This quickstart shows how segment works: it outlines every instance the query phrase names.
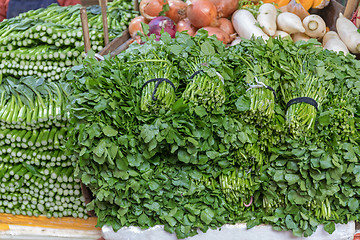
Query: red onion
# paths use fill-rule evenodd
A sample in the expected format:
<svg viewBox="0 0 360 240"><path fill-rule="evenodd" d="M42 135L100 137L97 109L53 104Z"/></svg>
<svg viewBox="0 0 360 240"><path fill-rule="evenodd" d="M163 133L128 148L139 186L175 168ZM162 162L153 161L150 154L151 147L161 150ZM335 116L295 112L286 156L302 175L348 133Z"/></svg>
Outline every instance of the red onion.
<svg viewBox="0 0 360 240"><path fill-rule="evenodd" d="M161 17L157 17L150 21L149 26L149 35L154 34L157 36L157 41L160 37L162 28L165 31L163 32L168 32L172 38L174 38L176 33L175 24L170 18L163 16L159 16Z"/></svg>

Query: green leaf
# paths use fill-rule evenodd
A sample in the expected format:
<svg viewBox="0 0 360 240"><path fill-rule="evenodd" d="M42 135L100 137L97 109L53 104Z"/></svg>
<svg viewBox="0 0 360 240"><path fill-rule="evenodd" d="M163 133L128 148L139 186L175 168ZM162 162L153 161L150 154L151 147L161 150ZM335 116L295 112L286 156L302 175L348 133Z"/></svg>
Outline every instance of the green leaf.
<svg viewBox="0 0 360 240"><path fill-rule="evenodd" d="M334 222L329 222L325 224L324 225L324 230L330 234L332 234L335 230L335 226Z"/></svg>
<svg viewBox="0 0 360 240"><path fill-rule="evenodd" d="M358 209L359 205L359 201L355 198L350 198L348 202L348 206L350 211L353 212L354 212Z"/></svg>
<svg viewBox="0 0 360 240"><path fill-rule="evenodd" d="M215 55L215 50L212 45L208 42L203 42L205 43L201 44L201 46L200 46L202 54L205 55L211 56Z"/></svg>
<svg viewBox="0 0 360 240"><path fill-rule="evenodd" d="M109 137L112 137L117 135L118 133L119 132L110 126L105 126L102 130L105 135Z"/></svg>
<svg viewBox="0 0 360 240"><path fill-rule="evenodd" d="M95 137L99 137L101 134L101 129L99 125L100 124L94 123L86 130L88 134L90 139L93 139Z"/></svg>
<svg viewBox="0 0 360 240"><path fill-rule="evenodd" d="M66 76L67 80L73 80L74 78L74 72L71 71L67 73Z"/></svg>
<svg viewBox="0 0 360 240"><path fill-rule="evenodd" d="M94 154L93 157L94 161L100 164L103 164L104 163L106 159L106 155L105 154L100 157L98 157L98 156Z"/></svg>
<svg viewBox="0 0 360 240"><path fill-rule="evenodd" d="M320 166L322 169L326 169L334 167L333 162L333 160L329 154L324 154L322 158L320 160Z"/></svg>
<svg viewBox="0 0 360 240"><path fill-rule="evenodd" d="M277 170L276 172L275 170L274 178L273 176L274 181L279 182L279 181L283 181L285 180L284 175L284 171L282 170Z"/></svg>
<svg viewBox="0 0 360 240"><path fill-rule="evenodd" d="M190 172L189 175L189 176L195 180L200 180L202 177L203 176L201 172L196 170L194 170Z"/></svg>
<svg viewBox="0 0 360 240"><path fill-rule="evenodd" d="M141 154L138 154L134 155L129 155L127 156L128 164L133 167L139 167L140 165L143 161L142 155Z"/></svg>
<svg viewBox="0 0 360 240"><path fill-rule="evenodd" d="M214 213L211 209L207 208L206 209L202 211L200 216L201 220L205 222L207 225L211 223L211 222L214 217Z"/></svg>
<svg viewBox="0 0 360 240"><path fill-rule="evenodd" d="M207 116L207 112L206 109L202 106L196 106L194 110L197 115L201 117L205 116L206 114Z"/></svg>
<svg viewBox="0 0 360 240"><path fill-rule="evenodd" d="M106 145L107 140L105 139L101 139L97 146L93 149L93 153L97 156L100 157L104 154L105 150L107 143Z"/></svg>
<svg viewBox="0 0 360 240"><path fill-rule="evenodd" d="M297 224L293 221L293 219L291 215L287 215L285 219L285 223L287 228L290 229L295 229L297 228Z"/></svg>
<svg viewBox="0 0 360 240"><path fill-rule="evenodd" d="M190 161L190 156L187 152L183 150L179 150L178 153L178 157L179 161L186 163L189 163Z"/></svg>
<svg viewBox="0 0 360 240"><path fill-rule="evenodd" d="M153 211L157 211L160 210L160 206L161 207L159 203L158 202L154 202L151 204L144 204L144 208L145 207Z"/></svg>
<svg viewBox="0 0 360 240"><path fill-rule="evenodd" d="M262 218L266 221L269 221L275 223L279 220L279 218L275 216L266 216Z"/></svg>
<svg viewBox="0 0 360 240"><path fill-rule="evenodd" d="M149 151L150 152L156 148L157 146L157 141L154 137L149 143L148 149Z"/></svg>
<svg viewBox="0 0 360 240"><path fill-rule="evenodd" d="M251 102L250 98L249 98L245 96L240 96L242 97L239 97L235 103L235 105L238 111L242 112L243 111L248 111L250 110L250 106Z"/></svg>
<svg viewBox="0 0 360 240"><path fill-rule="evenodd" d="M295 184L296 183L300 180L300 176L296 174L286 174L285 177L286 180L288 181L289 185Z"/></svg>
<svg viewBox="0 0 360 240"><path fill-rule="evenodd" d="M319 124L322 126L328 126L331 122L331 118L329 114L327 113L329 112L324 112L322 113L321 113L318 119Z"/></svg>
<svg viewBox="0 0 360 240"><path fill-rule="evenodd" d="M304 231L302 229L296 228L298 229L293 229L293 233L295 237L302 237Z"/></svg>
<svg viewBox="0 0 360 240"><path fill-rule="evenodd" d="M299 194L299 193L293 190L290 190L288 194L288 198L290 202L301 205L307 203L307 199Z"/></svg>
<svg viewBox="0 0 360 240"><path fill-rule="evenodd" d="M150 226L150 221L149 217L145 214L144 213L140 215L138 219L138 224L141 226Z"/></svg>
<svg viewBox="0 0 360 240"><path fill-rule="evenodd" d="M118 157L115 162L118 169L121 170L126 171L128 168L128 164L129 166L127 158L123 157L122 158Z"/></svg>
<svg viewBox="0 0 360 240"><path fill-rule="evenodd" d="M187 204L184 206L186 210L190 212L190 213L194 215L198 215L200 214L200 210L195 207L196 206L189 204Z"/></svg>
<svg viewBox="0 0 360 240"><path fill-rule="evenodd" d="M320 224L319 223L315 218L310 218L310 221L309 222L312 227L316 227Z"/></svg>
<svg viewBox="0 0 360 240"><path fill-rule="evenodd" d="M244 144L245 143L249 142L249 140L248 135L244 132L239 132L238 135L239 140Z"/></svg>
<svg viewBox="0 0 360 240"><path fill-rule="evenodd" d="M293 149L292 152L295 156L299 157L305 154L306 150L307 149Z"/></svg>
<svg viewBox="0 0 360 240"><path fill-rule="evenodd" d="M100 112L106 109L107 108L108 100L104 99L101 99L99 102L94 108L97 112Z"/></svg>
<svg viewBox="0 0 360 240"><path fill-rule="evenodd" d="M172 107L174 112L177 113L177 112L181 112L185 111L188 107L188 106L189 105L184 103L184 99L183 98L179 98L173 105Z"/></svg>
<svg viewBox="0 0 360 240"><path fill-rule="evenodd" d="M111 147L106 150L108 150L108 154L109 156L112 160L115 159L116 155L118 154L119 148L119 147L112 143L111 142Z"/></svg>
<svg viewBox="0 0 360 240"><path fill-rule="evenodd" d="M218 152L214 151L207 151L206 154L210 159L215 159L219 157L220 155Z"/></svg>
<svg viewBox="0 0 360 240"><path fill-rule="evenodd" d="M169 47L168 45L168 50L174 54L175 55L180 55L180 53L184 50L183 46L179 45L170 45Z"/></svg>
<svg viewBox="0 0 360 240"><path fill-rule="evenodd" d="M157 182L153 181L152 180L149 184L150 191L151 190L153 191L157 190L160 186Z"/></svg>
<svg viewBox="0 0 360 240"><path fill-rule="evenodd" d="M174 226L178 223L177 222L175 218L171 216L165 216L165 220L167 221L169 225L173 227Z"/></svg>
<svg viewBox="0 0 360 240"><path fill-rule="evenodd" d="M81 177L82 184L83 183L86 185L90 184L91 179L91 175L84 173L83 173Z"/></svg>

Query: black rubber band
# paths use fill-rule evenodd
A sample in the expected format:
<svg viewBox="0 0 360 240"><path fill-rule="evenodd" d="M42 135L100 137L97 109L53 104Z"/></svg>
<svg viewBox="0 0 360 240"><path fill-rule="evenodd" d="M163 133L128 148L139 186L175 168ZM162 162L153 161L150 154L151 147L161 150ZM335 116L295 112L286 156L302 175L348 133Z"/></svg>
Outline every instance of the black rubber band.
<svg viewBox="0 0 360 240"><path fill-rule="evenodd" d="M155 96L157 89L161 82L162 83L164 81L168 83L173 87L173 88L175 92L175 87L173 83L169 80L165 78L161 78L163 79L158 80L156 84L152 95L152 99L155 101L157 101L157 98Z"/></svg>
<svg viewBox="0 0 360 240"><path fill-rule="evenodd" d="M189 77L189 79L193 79L197 74L204 72L203 70L199 70L195 72Z"/></svg>
<svg viewBox="0 0 360 240"><path fill-rule="evenodd" d="M287 104L286 107L288 108L292 105L298 103L303 103L301 102L309 104L315 107L315 108L318 112L318 103L313 99L309 97L298 97L300 98L295 98L290 100Z"/></svg>
<svg viewBox="0 0 360 240"><path fill-rule="evenodd" d="M147 81L142 85L141 90L143 90L143 89L147 84L152 82L156 82L156 84L152 95L152 99L155 101L158 99L155 96L157 89L160 84L160 83L164 82L164 81L168 83L173 87L174 91L176 90L175 86L169 79L163 78L154 78L156 79L152 79Z"/></svg>
<svg viewBox="0 0 360 240"><path fill-rule="evenodd" d="M155 79L151 79L147 81L142 85L141 90L142 91L144 87L148 84L152 82L155 82L160 80L164 78L153 78Z"/></svg>
<svg viewBox="0 0 360 240"><path fill-rule="evenodd" d="M272 87L265 85L265 88L271 90L273 93L275 100L276 98L276 92Z"/></svg>

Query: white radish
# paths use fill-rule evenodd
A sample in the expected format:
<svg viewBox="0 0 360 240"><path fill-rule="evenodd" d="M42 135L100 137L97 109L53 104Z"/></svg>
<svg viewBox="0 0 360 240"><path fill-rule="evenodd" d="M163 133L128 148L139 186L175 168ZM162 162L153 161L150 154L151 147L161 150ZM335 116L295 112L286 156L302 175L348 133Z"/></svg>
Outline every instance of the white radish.
<svg viewBox="0 0 360 240"><path fill-rule="evenodd" d="M277 15L277 11L276 7L272 4L268 3L264 3L259 9L259 14L257 17L257 22L258 20L260 26L265 33L270 36L273 36L275 33L277 28L276 21Z"/></svg>
<svg viewBox="0 0 360 240"><path fill-rule="evenodd" d="M313 14L308 16L303 19L303 25L305 29L305 34L309 36L310 37L320 39L325 35L326 31L326 24L324 20L318 15Z"/></svg>
<svg viewBox="0 0 360 240"><path fill-rule="evenodd" d="M280 13L277 18L277 23L278 29L286 32L290 34L299 32L303 33L305 32L305 28L303 26L301 19L296 14L288 12L282 12L284 13Z"/></svg>
<svg viewBox="0 0 360 240"><path fill-rule="evenodd" d="M338 18L336 22L336 28L340 38L345 44L351 53L360 53L360 34L357 30L357 27L348 19L344 17L342 13L340 13Z"/></svg>
<svg viewBox="0 0 360 240"><path fill-rule="evenodd" d="M292 40L295 42L302 41L300 40L307 41L311 38L310 37L303 33L293 33L295 34L291 34Z"/></svg>
<svg viewBox="0 0 360 240"><path fill-rule="evenodd" d="M230 46L233 46L239 44L241 42L241 38L240 37L236 37L231 43Z"/></svg>
<svg viewBox="0 0 360 240"><path fill-rule="evenodd" d="M239 35L241 37L247 39L251 39L252 37L256 38L260 37L264 39L265 41L269 39L269 36L264 33L262 29L257 26L258 23L250 11L244 9L240 9L240 10L235 11L232 16L232 22L235 30Z"/></svg>
<svg viewBox="0 0 360 240"><path fill-rule="evenodd" d="M333 50L331 51L340 52L344 52L344 54L348 54L349 52L344 42L342 41L337 33L333 31L328 31L324 36L322 42L324 49Z"/></svg>
<svg viewBox="0 0 360 240"><path fill-rule="evenodd" d="M274 35L274 37L282 37L280 38L290 37L290 35L286 32L279 30L277 30Z"/></svg>

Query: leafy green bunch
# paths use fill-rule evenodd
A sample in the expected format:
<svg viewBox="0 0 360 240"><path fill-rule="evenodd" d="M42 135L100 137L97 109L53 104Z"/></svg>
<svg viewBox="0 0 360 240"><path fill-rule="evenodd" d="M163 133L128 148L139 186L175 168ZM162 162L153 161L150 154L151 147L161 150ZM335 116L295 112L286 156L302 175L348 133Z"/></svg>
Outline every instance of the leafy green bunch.
<svg viewBox="0 0 360 240"><path fill-rule="evenodd" d="M250 228L262 223L270 224L277 230L292 230L296 236L310 236L320 224L325 224L325 230L333 233L335 224L359 219L358 201L359 115L359 103L356 89L360 68L355 59L318 48L315 42L299 43L281 39L245 41L234 47L227 48L219 41L205 33L193 37L179 32L174 40L165 32L159 41L155 41L155 36L143 37L144 45L133 44L125 51L114 58L106 56L104 61L99 62L93 58L93 52L78 66L72 68L66 75L67 81L72 87L70 100L71 124L67 149L72 152L77 163L76 172L93 193L95 197L88 207L95 210L98 217L98 226L109 225L117 230L125 226L138 226L146 228L160 224L164 225L166 230L182 238L195 235L198 229L203 231L239 222L246 222ZM165 63L172 63L170 76L177 81L173 99L164 109L153 111L143 111L141 107L144 99L143 85L150 77L141 73L147 73L146 62L154 64L156 72ZM294 134L286 117L288 97L302 96L302 89L293 88L297 84L319 102L319 111L310 116L314 122L309 130L308 121L299 127L305 134ZM333 122L339 119L327 112L344 100L348 115L353 117L352 131L344 132L334 139ZM185 98L184 93L201 93L200 89L208 91L205 80L223 84L223 90L219 93L223 103L217 106L196 96L191 101ZM294 105L293 117L300 118L311 110L301 103ZM256 78L276 92L263 87L246 91ZM190 77L199 65L204 72L195 79ZM217 72L224 78L224 82L208 77ZM317 88L326 86L326 94ZM348 69L350 65L355 68L352 74ZM251 69L247 63L257 62Z"/></svg>

